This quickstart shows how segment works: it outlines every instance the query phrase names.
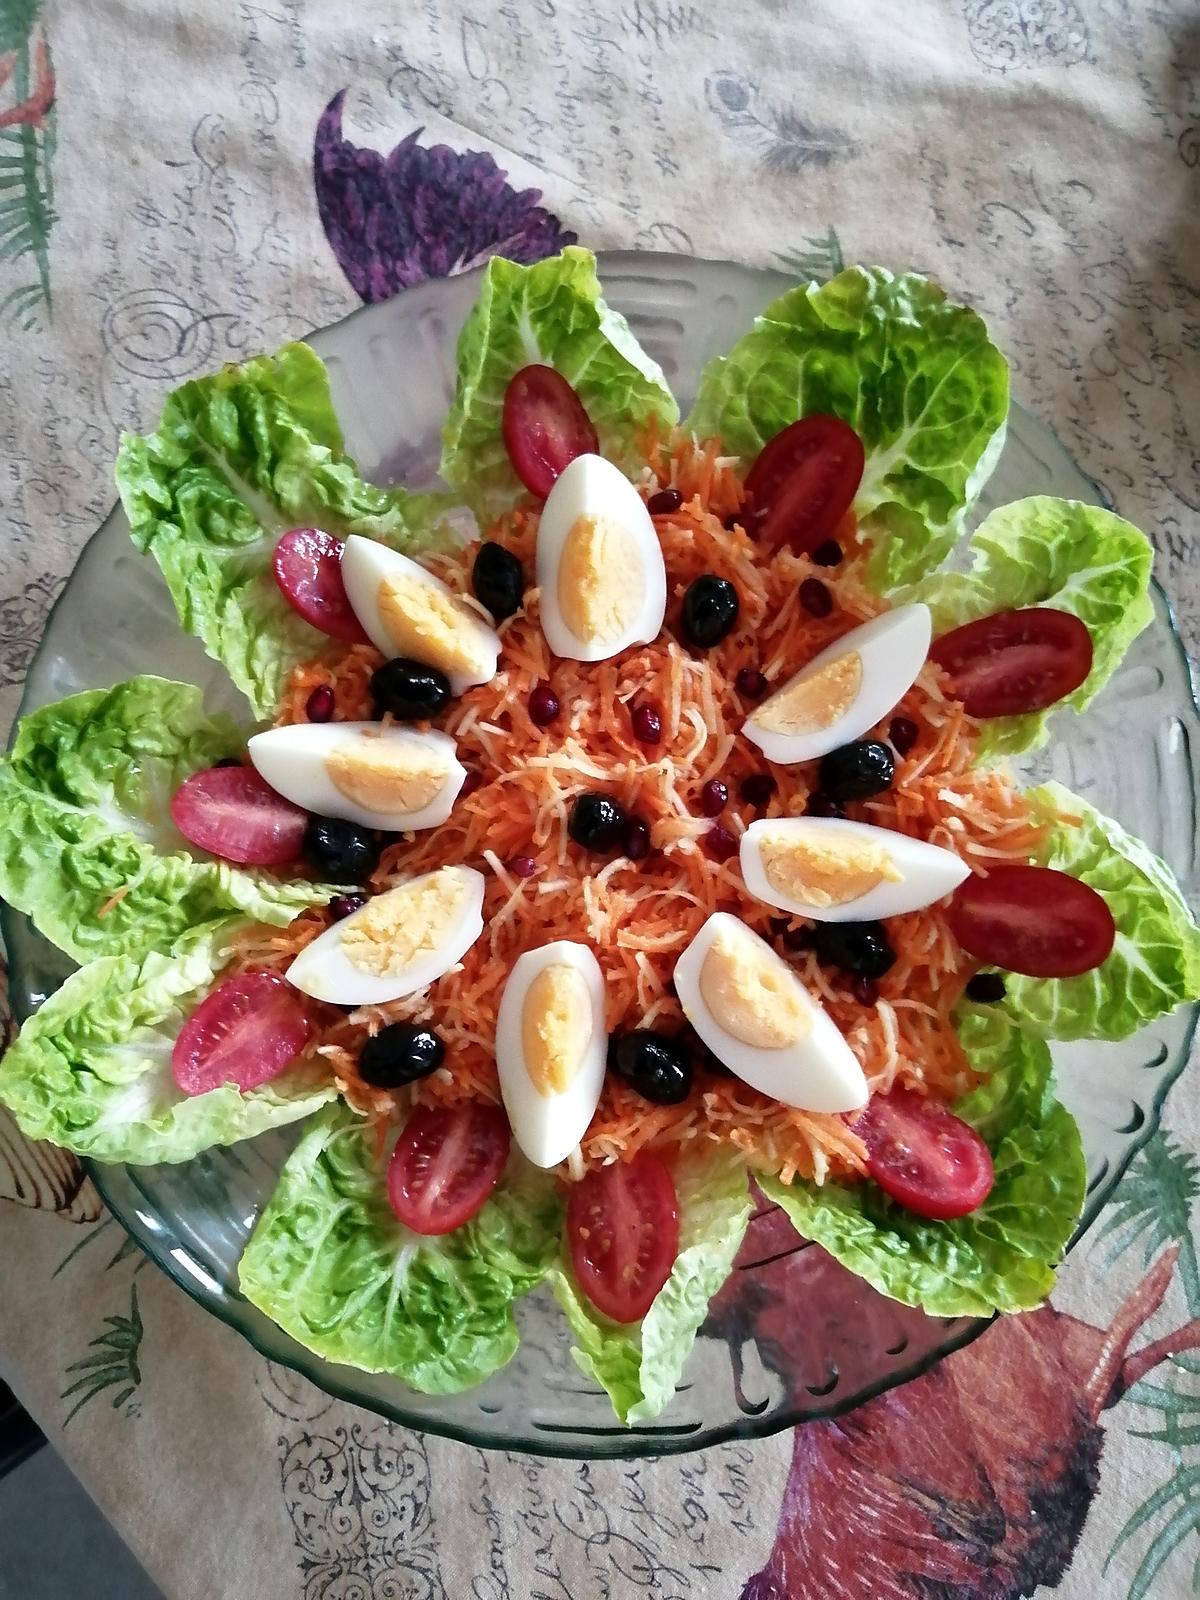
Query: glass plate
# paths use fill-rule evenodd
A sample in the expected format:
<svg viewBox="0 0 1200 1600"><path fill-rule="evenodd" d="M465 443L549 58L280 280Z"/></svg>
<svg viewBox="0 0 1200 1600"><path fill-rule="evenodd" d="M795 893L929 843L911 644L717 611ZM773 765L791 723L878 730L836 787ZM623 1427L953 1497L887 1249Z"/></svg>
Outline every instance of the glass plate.
<svg viewBox="0 0 1200 1600"><path fill-rule="evenodd" d="M985 1321L932 1319L879 1296L785 1227L778 1211L765 1210L752 1221L739 1263L695 1348L674 1401L652 1425L626 1430L615 1424L606 1395L582 1378L569 1356L567 1328L548 1292L541 1290L518 1306L523 1341L514 1362L475 1391L430 1399L387 1377L369 1375L313 1357L242 1299L235 1272L242 1246L297 1134L292 1129L204 1155L185 1166L90 1168L111 1209L151 1257L185 1290L269 1357L297 1369L328 1392L409 1425L481 1445L580 1457L625 1456L687 1451L733 1437L758 1435L843 1410L915 1375L983 1330ZM1030 778L1056 777L1138 833L1173 866L1190 897L1198 885L1195 770L1192 753L1198 722L1187 662L1165 597L1156 589L1154 621L1087 716L1058 718L1053 746L1028 767ZM427 283L354 315L310 341L329 365L337 409L364 473L380 482L426 486L435 475L439 431L453 391L455 340L479 285L475 274ZM27 682L23 713L64 695L148 669L202 685L211 702L244 711L222 670L181 632L156 566L133 551L119 507L86 547L52 616ZM793 281L775 273L663 255L619 253L600 257L605 292L665 371L684 408L691 402L702 363L728 348L764 305ZM1089 1162L1089 1199L1080 1232L1090 1225L1133 1155L1154 1129L1165 1093L1186 1062L1197 1015L1190 1007L1120 1043L1055 1046L1063 1098L1079 1118ZM1003 455L982 500L984 509L1034 492L1098 501L1099 495L1044 426L1015 406ZM7 907L2 925L11 959L13 1005L23 1017L60 983L70 964Z"/></svg>

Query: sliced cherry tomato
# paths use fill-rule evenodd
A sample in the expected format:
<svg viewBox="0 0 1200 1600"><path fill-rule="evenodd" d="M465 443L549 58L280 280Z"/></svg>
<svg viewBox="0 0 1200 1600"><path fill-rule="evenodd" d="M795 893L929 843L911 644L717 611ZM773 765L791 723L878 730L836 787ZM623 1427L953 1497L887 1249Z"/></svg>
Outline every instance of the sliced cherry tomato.
<svg viewBox="0 0 1200 1600"><path fill-rule="evenodd" d="M590 1171L571 1188L566 1215L566 1227L575 1275L584 1292L600 1312L623 1324L641 1319L670 1275L677 1255L679 1230L676 1193L670 1173L660 1156L643 1149L628 1163L619 1162Z"/></svg>
<svg viewBox="0 0 1200 1600"><path fill-rule="evenodd" d="M252 767L215 767L192 775L179 786L170 803L171 817L182 836L194 845L224 859L246 865L281 865L295 860L301 854L308 814L272 790Z"/></svg>
<svg viewBox="0 0 1200 1600"><path fill-rule="evenodd" d="M939 1102L928 1100L908 1089L898 1087L883 1095L875 1095L853 1126L866 1145L869 1173L890 1197L919 1216L940 1220L963 1216L977 1209L989 1195L995 1179L991 1153L978 1133Z"/></svg>
<svg viewBox="0 0 1200 1600"><path fill-rule="evenodd" d="M565 467L580 454L599 453L598 436L574 388L551 367L537 364L520 369L508 383L503 404L502 429L506 450L516 474L531 493L544 500Z"/></svg>
<svg viewBox="0 0 1200 1600"><path fill-rule="evenodd" d="M368 642L368 636L352 609L341 574L341 561L344 548L343 542L319 528L295 528L282 535L276 546L273 561L274 574L279 587L291 606L311 625L329 636L342 641L361 643Z"/></svg>
<svg viewBox="0 0 1200 1600"><path fill-rule="evenodd" d="M245 972L221 982L194 1011L182 1028L172 1050L172 1071L179 1086L187 1095L201 1094L228 1082L247 1092L279 1075L315 1035L317 1024L303 997L277 974L266 972Z"/></svg>
<svg viewBox="0 0 1200 1600"><path fill-rule="evenodd" d="M494 1191L508 1159L511 1139L509 1124L502 1109L471 1100L455 1107L417 1107L406 1122L390 1161L387 1181L389 1202L400 1221L421 1235L440 1235L454 1230L476 1214Z"/></svg>
<svg viewBox="0 0 1200 1600"><path fill-rule="evenodd" d="M864 472L865 456L861 440L852 428L836 417L817 414L802 418L775 435L758 455L745 480L747 531L771 549L785 544L797 554L810 553L833 534L853 502Z"/></svg>
<svg viewBox="0 0 1200 1600"><path fill-rule="evenodd" d="M929 657L952 677L952 691L969 715L982 718L1022 714L1045 709L1076 689L1087 679L1092 667L1093 643L1086 625L1073 614L1052 608L1036 607L1002 611L966 624L935 640Z"/></svg>
<svg viewBox="0 0 1200 1600"><path fill-rule="evenodd" d="M990 868L987 877L971 876L954 892L949 915L951 928L963 948L981 962L1029 976L1047 978L1079 975L1100 965L1112 951L1116 931L1112 914L1103 898L1085 882L1054 869L1021 865L998 865Z"/></svg>

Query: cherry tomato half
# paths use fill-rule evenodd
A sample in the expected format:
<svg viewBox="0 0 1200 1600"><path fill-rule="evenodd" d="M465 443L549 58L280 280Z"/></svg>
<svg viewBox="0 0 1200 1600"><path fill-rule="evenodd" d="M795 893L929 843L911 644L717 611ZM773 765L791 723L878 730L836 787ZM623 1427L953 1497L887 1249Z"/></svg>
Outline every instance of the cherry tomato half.
<svg viewBox="0 0 1200 1600"><path fill-rule="evenodd" d="M244 865L281 865L295 860L301 854L308 814L275 792L252 767L215 767L192 775L181 784L170 801L170 812L176 827L186 840L216 856Z"/></svg>
<svg viewBox="0 0 1200 1600"><path fill-rule="evenodd" d="M1100 965L1112 951L1116 932L1112 914L1103 898L1085 882L1054 869L1022 865L998 865L990 868L987 877L971 876L953 895L949 913L950 925L961 946L982 963L1030 976L1047 978L1079 975Z"/></svg>
<svg viewBox="0 0 1200 1600"><path fill-rule="evenodd" d="M864 472L865 456L861 440L852 428L836 417L817 414L799 419L769 440L749 470L744 484L747 500L744 522L748 532L771 549L785 544L797 554L809 553L831 537L853 502Z"/></svg>
<svg viewBox="0 0 1200 1600"><path fill-rule="evenodd" d="M644 1315L670 1274L678 1252L678 1218L676 1194L671 1175L662 1159L652 1151L642 1150L628 1163L619 1162L589 1171L570 1191L566 1216L566 1228L575 1276L584 1293L602 1313L619 1323L635 1322Z"/></svg>
<svg viewBox="0 0 1200 1600"><path fill-rule="evenodd" d="M935 640L929 657L950 675L952 692L970 716L984 718L1022 714L1047 708L1078 688L1087 679L1092 667L1093 643L1086 625L1073 614L1053 608L1036 607L1002 611L966 624Z"/></svg>
<svg viewBox="0 0 1200 1600"><path fill-rule="evenodd" d="M581 400L571 385L551 367L531 366L513 374L504 393L503 442L514 471L529 492L544 501L560 472L578 456L598 454L601 443Z"/></svg>
<svg viewBox="0 0 1200 1600"><path fill-rule="evenodd" d="M344 543L325 531L311 527L293 529L282 535L275 547L273 569L278 586L290 604L304 620L330 637L348 642L368 643L368 636L351 607L341 574Z"/></svg>
<svg viewBox="0 0 1200 1600"><path fill-rule="evenodd" d="M995 1179L991 1153L978 1133L940 1103L928 1100L906 1088L898 1087L885 1094L874 1096L853 1126L866 1145L869 1173L884 1191L899 1204L918 1215L940 1221L963 1216L977 1209L989 1195Z"/></svg>
<svg viewBox="0 0 1200 1600"><path fill-rule="evenodd" d="M190 1016L177 1036L172 1052L172 1069L176 1082L187 1095L201 1094L229 1082L246 1092L274 1078L288 1066L314 1036L317 1024L303 997L278 974L262 971L239 974L220 983Z"/></svg>
<svg viewBox="0 0 1200 1600"><path fill-rule="evenodd" d="M444 1235L465 1223L479 1211L495 1189L509 1156L511 1134L507 1118L501 1109L474 1100L452 1107L417 1107L405 1125L391 1157L387 1178L388 1199L398 1219L413 1231L423 1235Z"/></svg>

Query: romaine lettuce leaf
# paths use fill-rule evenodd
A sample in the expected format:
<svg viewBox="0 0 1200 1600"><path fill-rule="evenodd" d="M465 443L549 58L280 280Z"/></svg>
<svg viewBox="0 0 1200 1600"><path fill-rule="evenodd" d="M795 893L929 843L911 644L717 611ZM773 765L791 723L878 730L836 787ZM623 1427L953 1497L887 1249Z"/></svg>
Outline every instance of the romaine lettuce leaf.
<svg viewBox="0 0 1200 1600"><path fill-rule="evenodd" d="M510 465L501 433L502 406L509 379L521 368L532 363L550 365L576 389L599 436L602 453L622 464L632 464L634 435L652 423L670 427L678 419L678 407L657 364L641 349L623 317L605 305L592 252L571 246L560 254L525 267L494 256L485 271L481 293L461 332L458 345L456 394L443 432L442 477L468 501L481 520L510 506L523 489Z"/></svg>
<svg viewBox="0 0 1200 1600"><path fill-rule="evenodd" d="M432 538L446 498L380 489L363 481L345 451L323 364L308 346L298 343L184 385L168 396L158 430L143 437L124 435L116 463L116 480L136 545L158 560L185 629L199 636L209 654L223 663L260 718L274 714L293 666L326 650L330 641L291 609L273 578L271 563L278 536L296 526L318 526L341 538L353 531L406 550Z"/></svg>
<svg viewBox="0 0 1200 1600"><path fill-rule="evenodd" d="M166 949L186 930L239 909L255 920L283 926L305 907L329 899L332 888L303 881L284 882L209 859L193 859L169 815L170 796L183 778L240 749L244 741L228 718L207 716L195 686L140 675L109 690L86 690L23 718L11 753L0 761L0 896L30 917L39 931L78 961L101 955L141 956L151 949Z"/></svg>
<svg viewBox="0 0 1200 1600"><path fill-rule="evenodd" d="M679 1214L679 1251L672 1273L640 1323L625 1325L613 1322L596 1309L577 1286L565 1251L553 1276L554 1289L578 1343L571 1352L583 1372L605 1388L620 1422L637 1424L653 1418L669 1403L710 1301L727 1278L746 1229L752 1207L745 1164L738 1156L724 1150L681 1155L673 1166Z"/></svg>
<svg viewBox="0 0 1200 1600"><path fill-rule="evenodd" d="M979 1131L993 1153L996 1185L983 1205L968 1217L942 1222L923 1219L894 1203L873 1182L816 1184L798 1180L787 1186L775 1178L759 1178L764 1193L782 1206L798 1230L883 1294L940 1316L980 1316L1028 1309L1042 1302L1052 1286L1056 1268L1080 1214L1086 1190L1086 1166L1075 1118L1055 1099L1050 1053L1046 1043L1015 1025L999 1009L965 1007L957 1022L965 1053L988 1077L953 1109Z"/></svg>
<svg viewBox="0 0 1200 1600"><path fill-rule="evenodd" d="M989 514L974 533L968 549L974 560L968 571L934 573L902 597L925 602L932 610L935 635L1003 609L1044 605L1075 614L1086 624L1093 640L1093 666L1085 682L1060 703L1082 712L1107 683L1135 638L1153 619L1149 589L1154 552L1150 541L1137 528L1107 510L1080 502L1038 495L1006 505ZM1049 711L987 720L982 726L977 753L982 760L1033 749L1046 742Z"/></svg>
<svg viewBox="0 0 1200 1600"><path fill-rule="evenodd" d="M26 1023L0 1063L0 1097L28 1138L49 1140L81 1155L109 1162L160 1163L185 1161L213 1145L227 1145L304 1117L329 1101L337 1091L323 1062L300 1064L246 1094L230 1083L195 1097L182 1094L171 1071L171 1052L180 1028L214 983L226 962L229 939L245 922L239 918L190 932L167 954L151 953L140 962L126 957L102 958L74 972Z"/></svg>
<svg viewBox="0 0 1200 1600"><path fill-rule="evenodd" d="M555 1180L515 1155L493 1196L471 1221L443 1237L421 1237L398 1222L386 1198L386 1157L379 1152L373 1129L342 1105L314 1120L293 1152L241 1258L238 1279L247 1298L301 1344L327 1359L395 1375L425 1393L453 1393L476 1384L509 1361L519 1344L512 1303L542 1280L556 1249L563 1208Z"/></svg>
<svg viewBox="0 0 1200 1600"><path fill-rule="evenodd" d="M720 435L727 450L751 460L773 435L805 414L834 414L854 428L866 446L866 469L853 507L873 547L868 576L881 593L913 580L941 564L958 536L962 517L990 473L1001 448L1008 407L1008 367L976 312L948 301L940 287L915 273L896 277L882 268L849 267L827 282L796 287L771 304L729 353L705 367L696 404L685 426L700 436Z"/></svg>
<svg viewBox="0 0 1200 1600"><path fill-rule="evenodd" d="M1025 798L1052 824L1039 863L1062 870L1090 885L1107 901L1118 930L1113 952L1100 967L1074 978L1040 979L1008 974L1004 1007L1020 1025L1051 1039L1122 1039L1186 1001L1200 999L1200 931L1169 868L1139 840L1060 785L1052 783L1028 792Z"/></svg>

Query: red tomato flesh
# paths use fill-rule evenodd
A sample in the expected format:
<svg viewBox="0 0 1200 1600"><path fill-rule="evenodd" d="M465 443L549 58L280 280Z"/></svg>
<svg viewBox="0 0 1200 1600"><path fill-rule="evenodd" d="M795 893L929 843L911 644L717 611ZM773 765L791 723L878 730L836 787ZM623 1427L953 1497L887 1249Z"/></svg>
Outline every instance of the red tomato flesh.
<svg viewBox="0 0 1200 1600"><path fill-rule="evenodd" d="M660 1156L643 1149L628 1163L619 1162L589 1171L571 1190L565 1218L575 1277L583 1291L601 1313L620 1323L634 1322L643 1317L671 1272L677 1255L679 1230L676 1193L670 1173Z"/></svg>
<svg viewBox="0 0 1200 1600"><path fill-rule="evenodd" d="M292 1062L314 1036L317 1024L302 996L279 975L266 972L248 972L229 978L217 986L190 1016L177 1037L172 1053L172 1071L178 1085L187 1095L201 1094L229 1082L246 1092L276 1077Z"/></svg>
<svg viewBox="0 0 1200 1600"><path fill-rule="evenodd" d="M190 843L221 858L243 865L281 865L295 860L301 854L308 814L273 791L252 767L215 767L192 775L179 786L170 803L171 816L179 832Z"/></svg>
<svg viewBox="0 0 1200 1600"><path fill-rule="evenodd" d="M506 1115L498 1107L471 1101L452 1107L418 1107L412 1112L397 1142L389 1164L387 1182L389 1203L399 1220L416 1233L428 1236L445 1234L464 1224L480 1210L496 1187L508 1159L511 1135Z"/></svg>
<svg viewBox="0 0 1200 1600"><path fill-rule="evenodd" d="M519 370L508 383L503 404L502 425L504 444L514 470L525 488L538 497L545 500L558 477L568 464L581 454L599 453L598 435L573 387L550 366L534 364Z"/></svg>
<svg viewBox="0 0 1200 1600"><path fill-rule="evenodd" d="M796 554L810 553L831 536L852 504L863 475L865 460L863 444L853 429L836 417L817 414L805 417L783 429L767 443L751 467L744 484L747 499L743 520L748 532L771 550L785 544Z"/></svg>
<svg viewBox="0 0 1200 1600"><path fill-rule="evenodd" d="M1046 978L1075 976L1099 966L1110 954L1117 934L1112 914L1103 898L1086 883L1055 869L1021 865L1000 865L990 868L987 877L969 877L953 895L949 914L951 928L962 947L981 962L1028 976Z"/></svg>
<svg viewBox="0 0 1200 1600"><path fill-rule="evenodd" d="M278 540L273 559L273 570L278 585L288 602L304 620L327 635L342 641L368 643L368 636L351 607L341 574L343 542L321 529L308 527L290 530Z"/></svg>
<svg viewBox="0 0 1200 1600"><path fill-rule="evenodd" d="M917 1215L942 1221L966 1215L980 1207L994 1185L994 1170L990 1151L978 1133L940 1103L928 1100L910 1090L898 1087L886 1094L874 1096L853 1127L866 1146L869 1173L890 1198Z"/></svg>
<svg viewBox="0 0 1200 1600"><path fill-rule="evenodd" d="M1090 675L1094 647L1087 626L1073 614L1052 608L1036 607L1002 611L966 624L935 640L929 657L950 675L952 692L970 716L984 718L1023 714L1047 708L1078 688Z"/></svg>

